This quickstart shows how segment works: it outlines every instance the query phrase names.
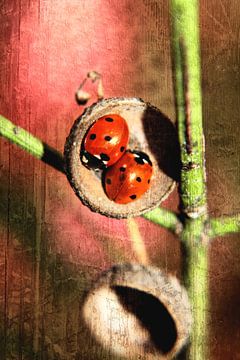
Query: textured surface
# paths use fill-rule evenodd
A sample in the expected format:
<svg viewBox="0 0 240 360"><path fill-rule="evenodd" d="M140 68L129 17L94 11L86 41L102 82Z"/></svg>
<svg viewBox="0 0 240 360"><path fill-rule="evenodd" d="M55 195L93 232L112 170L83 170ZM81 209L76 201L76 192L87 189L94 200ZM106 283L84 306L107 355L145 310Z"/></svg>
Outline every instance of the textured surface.
<svg viewBox="0 0 240 360"><path fill-rule="evenodd" d="M80 316L81 300L92 279L102 270L118 262L136 260L130 244L126 221L109 219L92 213L78 201L64 176L1 139L0 144L0 240L1 244L0 261L0 349L1 359L33 359L35 353L37 359L77 359L86 360L114 359L98 346L84 327ZM105 96L138 96L160 108L169 118L174 119L174 104L172 90L167 1L141 0L134 1L100 0L81 1L3 0L1 4L0 39L0 110L2 114L33 133L61 151L73 122L83 110L75 104L74 93L88 70L94 69L104 74ZM206 138L209 208L212 215L230 214L240 210L239 160L240 141L239 119L240 103L239 48L240 5L238 0L201 0L201 26L204 123ZM240 359L240 314L239 310L240 280L240 262L239 235L217 240L212 244L210 256L211 266L209 274L212 306L210 328L211 332L210 347L211 359ZM170 272L180 274L180 253L179 244L173 236L142 219L136 219L151 261ZM176 209L177 202L175 191L166 205Z"/></svg>

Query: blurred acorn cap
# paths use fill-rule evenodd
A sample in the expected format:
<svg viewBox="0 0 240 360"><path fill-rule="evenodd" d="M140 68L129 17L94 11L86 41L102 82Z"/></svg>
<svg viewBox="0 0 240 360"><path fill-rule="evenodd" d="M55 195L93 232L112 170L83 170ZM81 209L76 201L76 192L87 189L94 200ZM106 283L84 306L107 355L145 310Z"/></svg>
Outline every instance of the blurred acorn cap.
<svg viewBox="0 0 240 360"><path fill-rule="evenodd" d="M167 275L158 268L136 264L123 264L115 266L103 274L95 284L88 294L83 305L82 313L86 324L97 341L106 349L117 355L132 359L171 359L178 353L187 342L191 328L192 320L190 305L186 291L175 277Z"/></svg>
<svg viewBox="0 0 240 360"><path fill-rule="evenodd" d="M140 215L156 207L170 194L174 187L174 181L179 179L180 164L179 149L176 130L171 121L156 108L140 99L136 98L112 98L102 100L88 107L85 111L75 122L66 141L65 148L65 155L66 171L68 179L76 194L84 204L88 206L92 211L100 213L109 217L120 218L126 218ZM153 164L153 174L149 190L140 198L128 204L118 204L110 200L105 193L100 179L93 170L87 169L81 162L80 155L82 148L82 142L91 125L101 117L108 114L119 114L125 119L128 125L130 134L129 149L145 152L150 158Z"/></svg>

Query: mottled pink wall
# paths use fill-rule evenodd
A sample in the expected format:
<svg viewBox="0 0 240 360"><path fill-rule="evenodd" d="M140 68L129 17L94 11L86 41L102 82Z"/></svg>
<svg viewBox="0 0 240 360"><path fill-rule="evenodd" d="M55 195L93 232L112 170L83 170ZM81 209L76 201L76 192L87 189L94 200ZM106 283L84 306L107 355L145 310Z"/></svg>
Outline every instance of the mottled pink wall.
<svg viewBox="0 0 240 360"><path fill-rule="evenodd" d="M77 199L64 176L3 140L0 144L1 176L1 221L0 234L1 248L0 265L3 276L0 282L0 346L2 359L32 359L34 352L40 359L98 359L107 358L90 337L79 316L81 299L92 278L115 263L137 260L132 250L126 222L106 218L91 212ZM141 96L146 98L153 90L155 98L165 93L165 99L171 97L171 80L168 75L160 75L167 86L159 85L160 93L155 92L151 78L146 80L144 65L149 55L144 46L155 39L144 35L143 29L149 26L149 17L156 16L157 7L142 2L102 0L78 1L32 1L3 1L1 12L0 59L1 113L59 150L63 150L65 139L75 119L84 110L75 103L75 92L88 71L95 70L103 74L105 96ZM177 241L159 228L142 219L137 219L139 227L152 261L174 272L178 271L179 249ZM163 56L160 63L170 65L170 54L162 48L167 41L166 17L159 33ZM96 90L90 85L93 96L90 102L96 101ZM173 256L170 243L177 246ZM158 25L154 22L151 27L158 30ZM170 205L176 207L173 196ZM169 256L174 259L171 263L167 260ZM167 8L163 6L161 16ZM163 239L159 243L160 233Z"/></svg>
<svg viewBox="0 0 240 360"><path fill-rule="evenodd" d="M33 352L40 359L113 359L93 341L82 323L80 313L82 297L94 277L102 270L118 262L136 260L131 248L126 222L106 218L92 213L77 199L64 176L1 139L0 146L0 359L33 359ZM106 96L139 96L156 105L173 120L174 114L168 19L168 1L162 0L70 0L2 0L0 10L0 112L62 152L64 143L73 122L83 109L76 105L74 94L79 84L89 70L96 70L102 73ZM228 214L239 211L239 141L239 28L240 8L238 0L201 0L201 31L204 123L206 137L209 207L212 214ZM239 294L240 255L237 236L217 241L211 248L210 282L212 303L210 344L212 359L239 359L240 316L238 304ZM169 271L180 274L180 246L176 239L165 231L139 217L137 221L152 262ZM178 203L176 190L164 205L176 209Z"/></svg>

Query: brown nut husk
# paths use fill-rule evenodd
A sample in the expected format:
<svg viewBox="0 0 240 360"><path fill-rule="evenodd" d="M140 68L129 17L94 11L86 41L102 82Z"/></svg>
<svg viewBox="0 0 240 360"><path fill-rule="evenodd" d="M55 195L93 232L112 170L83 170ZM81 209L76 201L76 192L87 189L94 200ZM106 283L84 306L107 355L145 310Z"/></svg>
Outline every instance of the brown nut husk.
<svg viewBox="0 0 240 360"><path fill-rule="evenodd" d="M111 98L102 100L87 108L83 114L76 120L66 141L65 148L65 154L66 172L71 185L83 204L87 205L92 211L100 213L109 217L119 218L126 218L140 215L158 206L170 193L174 187L174 180L178 179L180 166L178 140L175 128L171 121L156 108L140 99L136 98ZM127 204L118 204L108 198L105 193L101 181L94 171L86 168L82 163L80 159L80 154L82 146L82 142L91 125L98 119L106 114L118 114L124 118L128 125L130 134L129 149L141 151L145 152L150 158L153 164L153 174L150 189L139 199Z"/></svg>
<svg viewBox="0 0 240 360"><path fill-rule="evenodd" d="M182 348L187 342L191 328L192 320L190 305L186 291L175 277L167 275L158 268L136 264L122 264L115 266L103 274L95 284L86 297L82 310L83 317L92 334L103 347L115 354L130 359L138 359L155 360L172 359Z"/></svg>

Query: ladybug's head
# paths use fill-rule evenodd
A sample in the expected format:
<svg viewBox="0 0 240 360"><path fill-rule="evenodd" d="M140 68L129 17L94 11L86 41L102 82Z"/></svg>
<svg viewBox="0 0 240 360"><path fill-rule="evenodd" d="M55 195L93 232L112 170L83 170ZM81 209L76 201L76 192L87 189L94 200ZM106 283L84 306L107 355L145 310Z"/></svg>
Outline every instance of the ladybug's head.
<svg viewBox="0 0 240 360"><path fill-rule="evenodd" d="M82 150L80 154L80 158L83 164L89 169L98 169L103 170L107 167L106 166L105 162L100 155L98 156L94 156L89 153L85 150Z"/></svg>
<svg viewBox="0 0 240 360"><path fill-rule="evenodd" d="M134 158L137 163L141 165L143 165L147 163L151 166L152 166L152 163L149 157L146 153L139 151L132 151L130 152L134 154Z"/></svg>

